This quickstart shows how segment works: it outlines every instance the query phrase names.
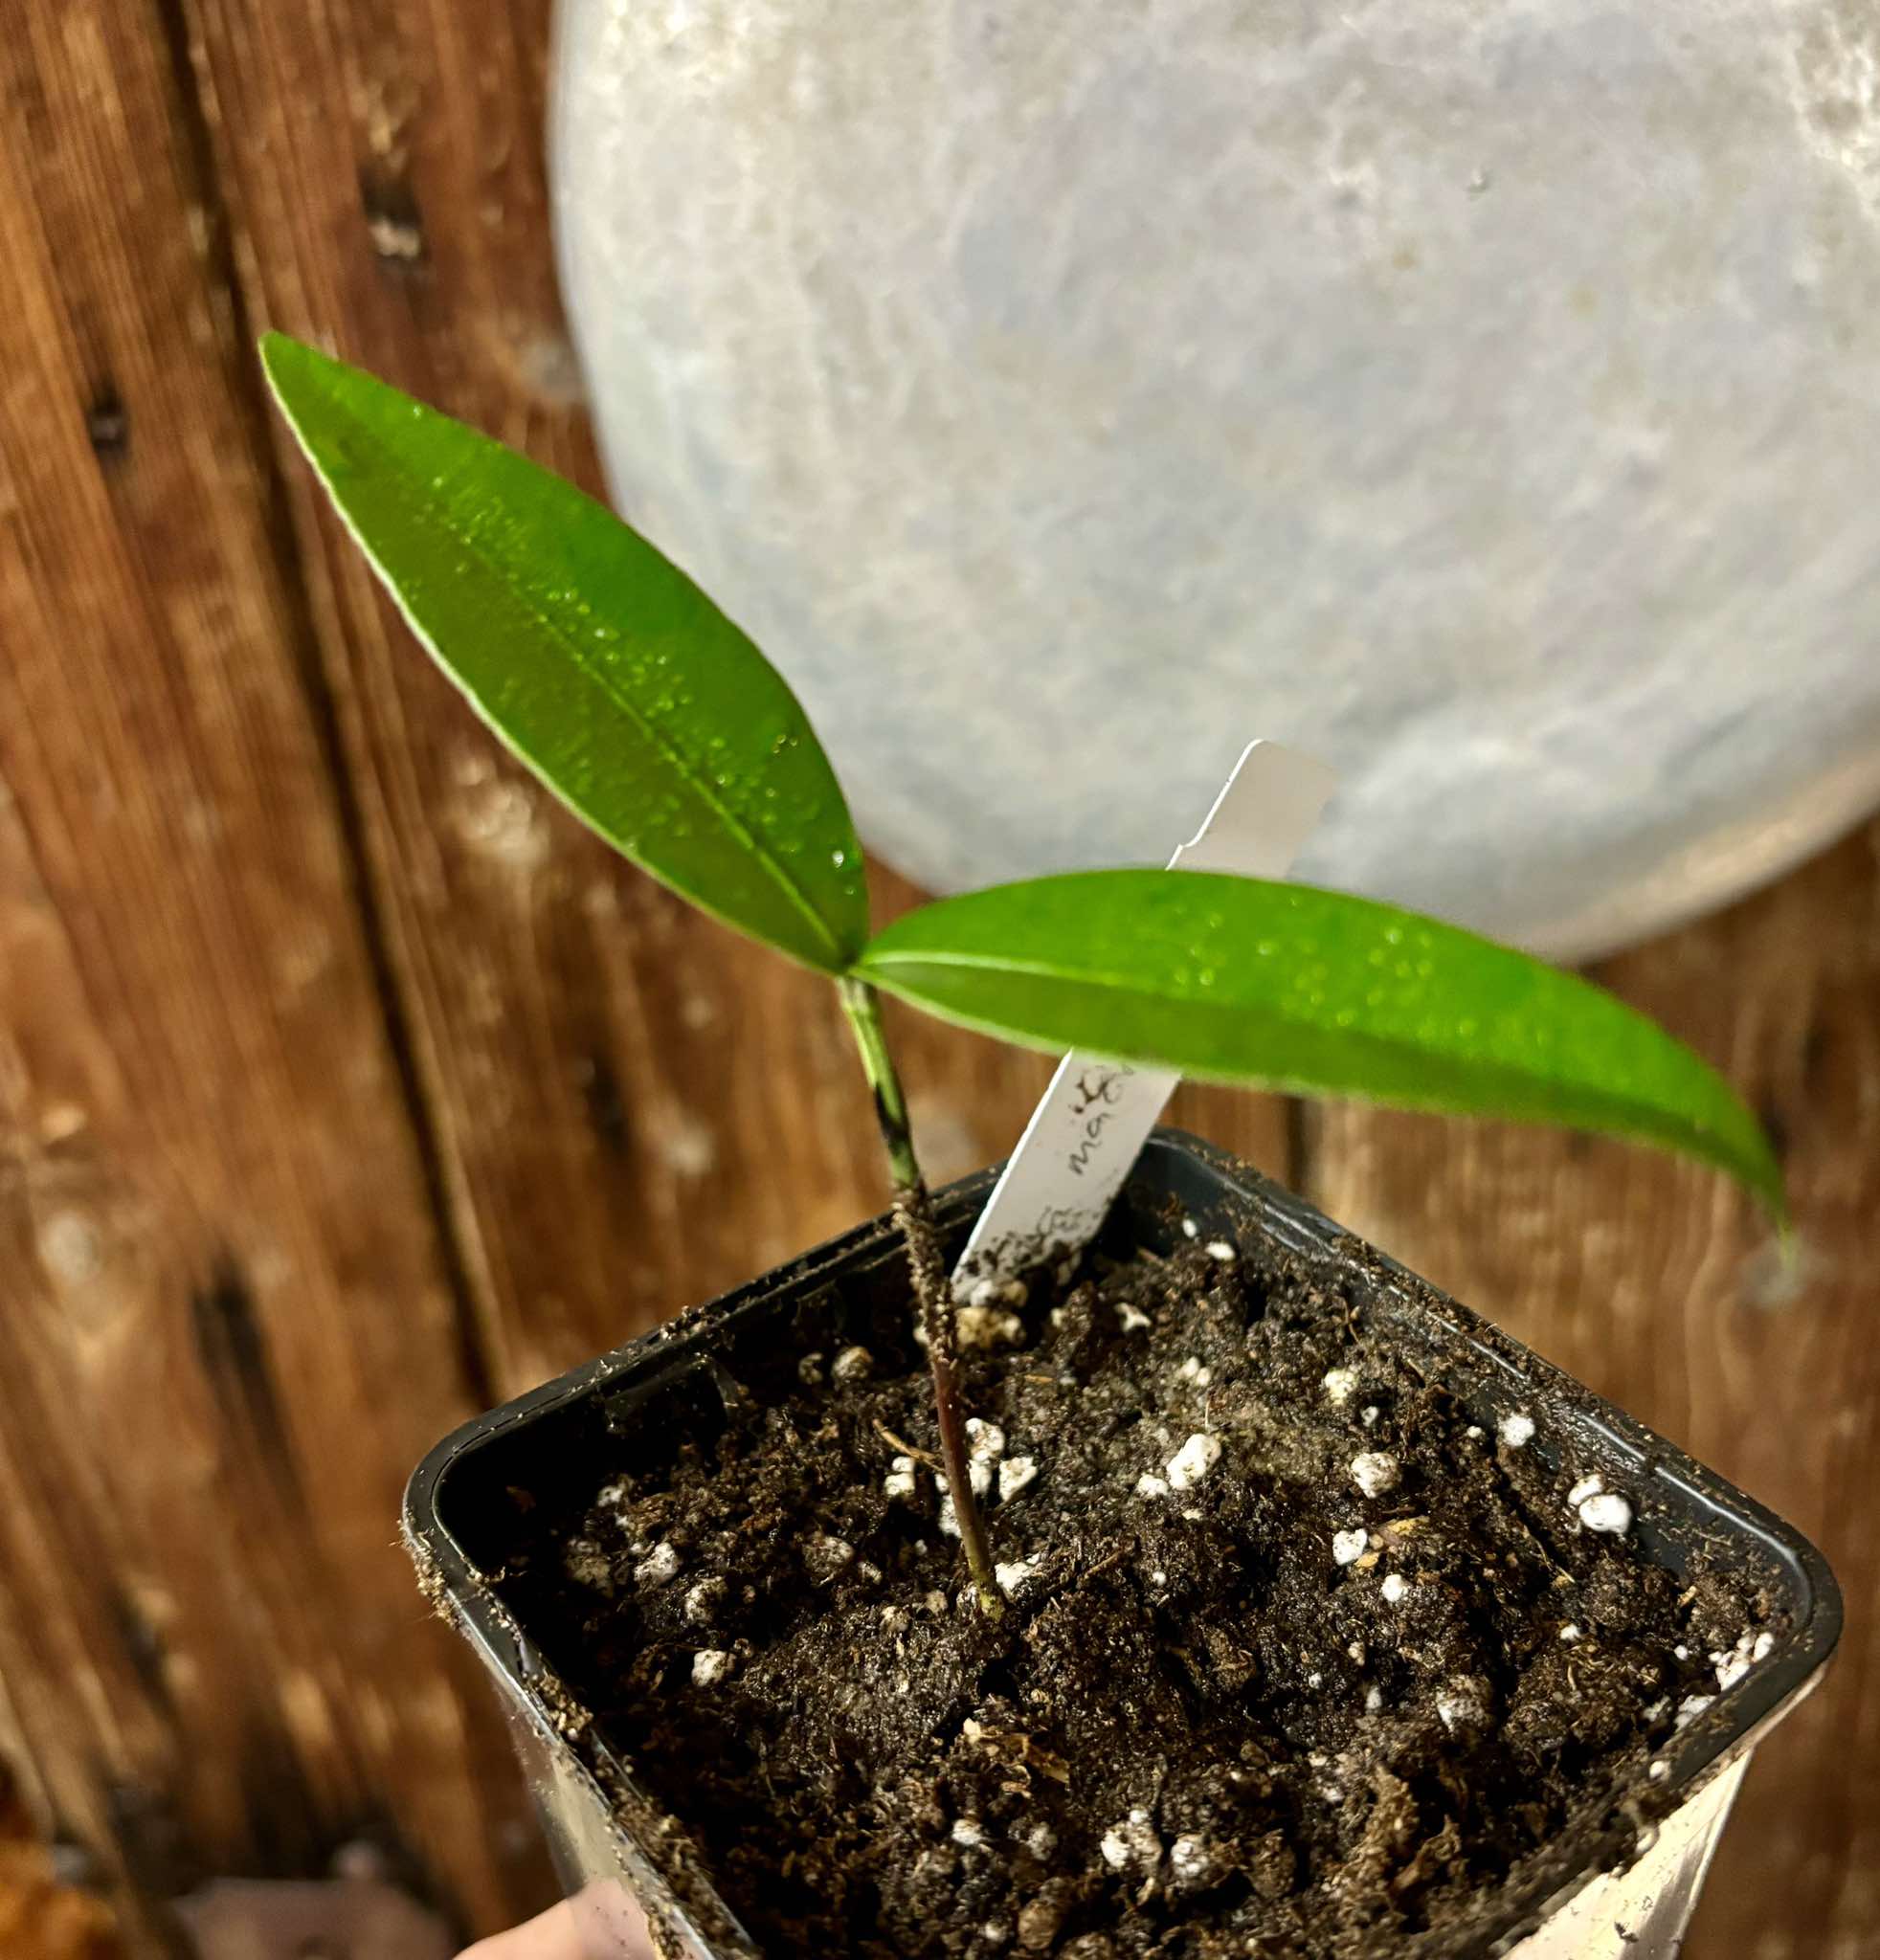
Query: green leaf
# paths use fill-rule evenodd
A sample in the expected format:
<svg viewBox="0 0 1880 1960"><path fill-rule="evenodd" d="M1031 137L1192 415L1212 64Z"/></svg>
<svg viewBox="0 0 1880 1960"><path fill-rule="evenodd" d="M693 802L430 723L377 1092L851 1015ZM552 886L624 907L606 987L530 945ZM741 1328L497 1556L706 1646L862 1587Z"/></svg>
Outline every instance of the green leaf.
<svg viewBox="0 0 1880 1960"><path fill-rule="evenodd" d="M1645 1017L1586 981L1454 927L1388 905L1308 887L1203 873L1123 870L1075 874L1010 884L924 906L881 931L857 964L860 975L944 1018L1030 1045L1084 1048L1113 1058L1292 1092L1354 1096L1402 1106L1537 1120L1645 1139L1729 1171L1782 1214L1780 1173L1757 1122L1711 1067Z"/></svg>
<svg viewBox="0 0 1880 1960"><path fill-rule="evenodd" d="M496 733L560 799L619 851L702 908L815 969L844 970L867 937L867 905L856 831L831 767L790 688L750 640L683 574L598 503L536 464L363 373L280 334L262 341L265 370L292 428L350 530L425 645Z"/></svg>

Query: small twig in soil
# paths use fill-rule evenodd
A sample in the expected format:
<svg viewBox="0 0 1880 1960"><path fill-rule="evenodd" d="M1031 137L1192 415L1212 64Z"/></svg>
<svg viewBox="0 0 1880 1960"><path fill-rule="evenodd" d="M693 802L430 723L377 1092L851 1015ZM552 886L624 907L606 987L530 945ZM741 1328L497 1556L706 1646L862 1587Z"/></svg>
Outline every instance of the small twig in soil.
<svg viewBox="0 0 1880 1960"><path fill-rule="evenodd" d="M877 1418L873 1426L896 1452L923 1464L937 1476L944 1476L944 1466L937 1458L904 1439Z"/></svg>

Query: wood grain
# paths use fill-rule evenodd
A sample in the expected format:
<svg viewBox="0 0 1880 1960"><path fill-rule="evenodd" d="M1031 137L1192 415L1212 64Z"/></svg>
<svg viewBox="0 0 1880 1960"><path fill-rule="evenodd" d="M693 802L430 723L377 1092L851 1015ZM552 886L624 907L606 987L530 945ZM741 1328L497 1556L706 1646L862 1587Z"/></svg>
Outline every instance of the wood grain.
<svg viewBox="0 0 1880 1960"><path fill-rule="evenodd" d="M396 1822L415 1859L436 1862L468 1833L488 1849L459 1891L479 1918L503 1910L502 1845L522 1820L472 1670L420 1611L393 1539L398 1489L417 1452L473 1406L454 1297L380 993L309 669L306 617L280 558L276 492L219 265L213 189L203 181L159 14L103 0L53 0L11 12L0 51L8 166L0 176L0 1666L11 1750L30 1766L41 1813L157 1894L208 1871L316 1865L342 1840Z"/></svg>
<svg viewBox="0 0 1880 1960"><path fill-rule="evenodd" d="M390 1538L401 1474L478 1397L511 1393L875 1210L882 1182L847 1038L825 987L707 924L610 858L497 752L383 604L265 409L248 340L269 323L314 337L591 485L598 481L553 286L541 150L548 1L24 0L1 52L9 168L0 189L0 1743L19 1763L42 1824L95 1845L148 1904L207 1872L313 1873L346 1833L382 1829L408 1848L468 1925L488 1930L538 1902L542 1887L493 1705L422 1615ZM1757 1769L1706 1911L1703 1955L1880 1957L1876 1638L1858 1615L1879 1574L1859 1528L1880 1392L1866 1320L1880 1192L1880 871L1870 832L1758 899L1616 964L1609 976L1750 1083L1782 1129L1811 1264L1788 1291L1716 1183L1600 1144L1341 1112L1298 1121L1275 1102L1184 1091L1175 1117L1274 1169L1307 1171L1320 1199L1815 1530L1844 1571L1855 1615L1841 1671ZM940 1180L1007 1148L1049 1064L893 1012L924 1154ZM918 896L878 873L883 917Z"/></svg>

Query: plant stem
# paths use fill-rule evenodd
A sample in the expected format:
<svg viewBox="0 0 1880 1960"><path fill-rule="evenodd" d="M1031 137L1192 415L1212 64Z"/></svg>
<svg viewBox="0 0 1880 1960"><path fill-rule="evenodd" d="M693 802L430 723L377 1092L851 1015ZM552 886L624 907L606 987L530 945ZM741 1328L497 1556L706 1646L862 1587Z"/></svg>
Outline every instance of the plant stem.
<svg viewBox="0 0 1880 1960"><path fill-rule="evenodd" d="M844 977L839 983L842 1003L856 1039L873 1099L893 1186L893 1213L906 1241L913 1290L926 1340L933 1387L941 1460L969 1568L982 1611L996 1618L1004 1607L969 1472L957 1371L957 1339L951 1286L933 1223L930 1199L913 1147L904 1093L887 1046L876 990L865 982Z"/></svg>

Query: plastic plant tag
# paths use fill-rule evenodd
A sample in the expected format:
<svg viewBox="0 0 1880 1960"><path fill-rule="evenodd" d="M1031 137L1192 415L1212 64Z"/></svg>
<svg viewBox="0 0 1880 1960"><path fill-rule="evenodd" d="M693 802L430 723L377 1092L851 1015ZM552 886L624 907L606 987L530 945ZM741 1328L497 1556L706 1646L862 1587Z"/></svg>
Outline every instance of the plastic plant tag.
<svg viewBox="0 0 1880 1960"><path fill-rule="evenodd" d="M956 1299L991 1297L1041 1258L1080 1249L1098 1230L1180 1078L1172 1072L1102 1060L1080 1050L1065 1055L972 1231L952 1277ZM1271 742L1257 740L1246 746L1194 838L1175 852L1169 867L1272 879L1284 878L1312 830L1335 784L1332 770L1314 759Z"/></svg>

